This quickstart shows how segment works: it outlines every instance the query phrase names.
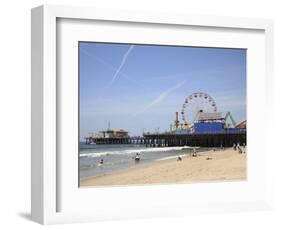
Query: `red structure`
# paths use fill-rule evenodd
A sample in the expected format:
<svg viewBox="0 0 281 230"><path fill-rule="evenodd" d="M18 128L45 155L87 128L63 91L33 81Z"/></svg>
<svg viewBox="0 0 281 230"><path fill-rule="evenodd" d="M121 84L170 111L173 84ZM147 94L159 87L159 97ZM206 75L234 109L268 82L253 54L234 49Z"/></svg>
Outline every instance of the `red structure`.
<svg viewBox="0 0 281 230"><path fill-rule="evenodd" d="M246 129L246 120L238 124L235 128Z"/></svg>

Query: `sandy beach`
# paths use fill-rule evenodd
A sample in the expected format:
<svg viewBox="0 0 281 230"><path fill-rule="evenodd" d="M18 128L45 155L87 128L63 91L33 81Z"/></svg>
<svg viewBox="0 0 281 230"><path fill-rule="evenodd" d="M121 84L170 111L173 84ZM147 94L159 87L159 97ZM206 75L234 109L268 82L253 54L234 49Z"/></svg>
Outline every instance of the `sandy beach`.
<svg viewBox="0 0 281 230"><path fill-rule="evenodd" d="M153 184L180 183L184 183L206 181L237 180L242 180L246 179L246 154L240 154L232 149L226 149L224 150L210 151L202 153L198 153L197 157L186 156L182 158L182 162L175 159L162 160L147 164L141 164L135 167L108 175L92 177L81 180L80 185L81 187L114 185L147 184Z"/></svg>

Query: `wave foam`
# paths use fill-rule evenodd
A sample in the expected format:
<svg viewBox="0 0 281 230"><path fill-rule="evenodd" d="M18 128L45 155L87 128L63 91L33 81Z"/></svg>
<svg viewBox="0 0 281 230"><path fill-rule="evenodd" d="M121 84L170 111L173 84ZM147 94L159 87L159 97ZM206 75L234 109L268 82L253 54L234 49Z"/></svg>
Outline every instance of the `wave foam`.
<svg viewBox="0 0 281 230"><path fill-rule="evenodd" d="M95 157L99 157L109 155L129 155L134 154L137 152L141 153L148 152L158 152L173 151L177 151L187 149L191 149L194 147L185 146L183 147L160 147L146 148L138 149L120 150L106 151L102 152L88 153L82 153L81 152L80 157L90 157L94 158Z"/></svg>

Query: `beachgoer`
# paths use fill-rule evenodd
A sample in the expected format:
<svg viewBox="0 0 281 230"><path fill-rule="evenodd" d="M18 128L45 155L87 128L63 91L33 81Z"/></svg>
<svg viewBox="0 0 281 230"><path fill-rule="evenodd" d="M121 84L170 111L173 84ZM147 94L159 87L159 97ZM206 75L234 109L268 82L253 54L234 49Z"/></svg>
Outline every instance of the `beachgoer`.
<svg viewBox="0 0 281 230"><path fill-rule="evenodd" d="M136 153L135 157L135 161L138 162L140 161L140 153Z"/></svg>
<svg viewBox="0 0 281 230"><path fill-rule="evenodd" d="M195 157L197 156L196 150L197 149L193 148L193 152L192 156Z"/></svg>
<svg viewBox="0 0 281 230"><path fill-rule="evenodd" d="M243 143L243 153L246 153L246 145L247 144Z"/></svg>
<svg viewBox="0 0 281 230"><path fill-rule="evenodd" d="M237 144L233 143L233 150L236 151L236 145Z"/></svg>
<svg viewBox="0 0 281 230"><path fill-rule="evenodd" d="M243 153L242 152L242 150L239 144L238 142L237 147L239 154Z"/></svg>
<svg viewBox="0 0 281 230"><path fill-rule="evenodd" d="M240 154L242 154L242 150L240 146L238 149Z"/></svg>

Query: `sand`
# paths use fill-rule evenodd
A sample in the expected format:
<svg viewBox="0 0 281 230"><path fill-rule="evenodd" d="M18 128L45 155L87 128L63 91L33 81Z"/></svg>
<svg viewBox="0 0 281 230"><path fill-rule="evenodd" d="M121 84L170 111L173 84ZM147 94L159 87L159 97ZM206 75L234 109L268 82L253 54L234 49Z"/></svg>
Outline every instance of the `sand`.
<svg viewBox="0 0 281 230"><path fill-rule="evenodd" d="M198 153L197 157L186 156L182 158L182 161L177 161L177 159L172 159L159 161L148 164L141 164L133 168L127 169L127 170L108 175L92 177L81 180L80 185L81 187L114 185L147 184L154 184L179 183L209 181L236 180L246 180L246 154L240 154L232 149L226 149L224 150L210 151L202 153Z"/></svg>

